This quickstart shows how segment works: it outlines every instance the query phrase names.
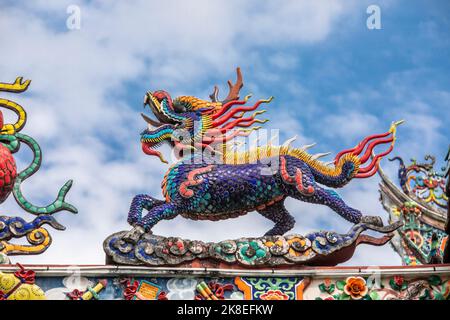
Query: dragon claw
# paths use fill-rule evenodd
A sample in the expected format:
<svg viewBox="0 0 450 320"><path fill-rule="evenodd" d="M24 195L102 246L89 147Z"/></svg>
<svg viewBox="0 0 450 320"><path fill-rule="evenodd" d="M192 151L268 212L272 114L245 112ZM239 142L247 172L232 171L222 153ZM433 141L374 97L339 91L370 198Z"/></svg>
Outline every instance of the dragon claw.
<svg viewBox="0 0 450 320"><path fill-rule="evenodd" d="M130 231L126 232L124 236L121 238L125 241L131 243L137 243L143 234L145 234L145 229L141 226L134 226ZM151 234L151 231L147 232Z"/></svg>

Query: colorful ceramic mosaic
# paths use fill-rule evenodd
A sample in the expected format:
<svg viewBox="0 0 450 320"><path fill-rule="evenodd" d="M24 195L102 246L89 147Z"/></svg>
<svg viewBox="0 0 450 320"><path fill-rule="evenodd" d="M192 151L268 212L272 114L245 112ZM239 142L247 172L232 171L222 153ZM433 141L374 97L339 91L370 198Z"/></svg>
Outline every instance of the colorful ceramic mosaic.
<svg viewBox="0 0 450 320"><path fill-rule="evenodd" d="M303 292L309 283L309 278L297 277L288 278L278 277L261 278L253 277L237 277L234 282L240 290L244 293L244 300L303 300Z"/></svg>
<svg viewBox="0 0 450 320"><path fill-rule="evenodd" d="M444 255L444 250L448 240L448 235L444 228L447 217L446 209L448 204L448 200L445 190L446 181L444 173L439 173L434 170L435 158L429 155L424 158L430 162L419 163L413 159L411 164L406 166L402 158L394 157L391 161L398 160L399 164L398 176L400 188L393 182L380 170L382 181L380 185L381 199L384 207L389 213L391 222L400 222L404 225L397 230L392 242L394 248L400 255L404 264L409 265L441 263Z"/></svg>
<svg viewBox="0 0 450 320"><path fill-rule="evenodd" d="M124 279L119 282L124 285L123 296L125 300L167 300L166 292L162 291L160 286L148 281L144 280L139 281L127 278L129 279Z"/></svg>
<svg viewBox="0 0 450 320"><path fill-rule="evenodd" d="M55 273L50 270L34 271L18 264L0 272L0 299L15 300L45 299L52 300L141 300L145 301L156 300L448 300L450 295L450 267L443 267L437 272L431 268L400 267L387 269L364 270L339 268L310 268L292 275L266 275L267 271L256 272L252 275L221 275L221 271L205 271L194 275L190 269L180 269L176 272L170 271L162 271L153 275L148 274L148 269L137 267L130 269L119 267L109 271L102 266L91 266L79 269L61 268ZM328 277L322 277L325 272ZM136 277L137 273L144 274ZM93 270L96 275L91 276Z"/></svg>
<svg viewBox="0 0 450 320"><path fill-rule="evenodd" d="M46 250L51 242L50 234L42 225L46 224L58 230L66 229L54 219L54 213L64 210L77 213L77 209L64 200L72 185L72 180L67 181L60 190L55 201L46 206L36 206L26 199L21 190L21 184L40 169L42 158L42 152L37 142L31 137L20 132L26 124L27 116L23 107L14 101L0 98L0 107L13 111L19 117L15 123L4 123L3 114L0 110L0 203L4 202L12 192L17 203L27 212L37 217L33 221L27 221L20 217L0 216L0 254L12 255L25 254L37 254ZM33 160L26 168L18 172L13 154L17 152L23 144L30 148L33 154ZM19 93L26 91L30 84L30 80L23 81L22 77L18 77L14 83L0 83L0 92ZM13 244L15 238L22 238L24 236L30 245Z"/></svg>
<svg viewBox="0 0 450 320"><path fill-rule="evenodd" d="M205 281L201 281L196 288L198 293L195 298L197 300L224 300L226 292L233 292L235 287L231 284L225 284L214 281L207 283Z"/></svg>
<svg viewBox="0 0 450 320"><path fill-rule="evenodd" d="M398 157L389 160L397 160L400 162L398 175L402 189L405 193L411 195L420 202L439 208L447 209L448 197L445 193L445 186L446 180L443 172L435 171L436 158L430 155L428 155L424 158L430 162L419 163L413 158L410 165L406 166L402 158Z"/></svg>
<svg viewBox="0 0 450 320"><path fill-rule="evenodd" d="M376 245L382 245L390 240L390 233L402 225L398 223L382 227L370 224L360 223L353 226L347 234L340 234L333 232L323 231L310 233L304 236L294 234L286 236L268 236L257 238L239 238L241 239L207 243L200 241L194 241L173 237L164 237L150 234L146 234L138 240L136 244L124 241L125 231L113 234L104 241L104 250L114 263L136 265L143 264L153 266L174 265L190 263L200 260L221 262L227 264L236 264L246 267L251 267L314 264L319 265L334 265L349 260L356 246L362 243ZM384 238L378 239L366 236L361 233L367 230L371 230L387 234Z"/></svg>
<svg viewBox="0 0 450 320"><path fill-rule="evenodd" d="M18 270L13 273L6 273L0 272L0 300L44 300L45 296L44 292L35 283L35 272L31 270L26 270L22 265L18 264Z"/></svg>
<svg viewBox="0 0 450 320"><path fill-rule="evenodd" d="M261 127L250 127L255 123L265 123L255 117L266 110L256 111L262 104L269 103L272 99L260 100L250 107L246 105L250 97L239 100L239 92L243 85L242 75L238 67L236 84L229 81L230 91L224 101L219 101L217 88L209 101L190 96L179 97L174 99L165 91L146 92L144 99L144 107L148 106L157 120L142 114L149 127L141 133L142 151L167 163L161 152L155 150L164 142L168 143L179 157L166 173L161 184L164 201L145 194L136 195L132 200L127 220L134 229L124 233L116 233L105 240L104 247L110 261L129 264L171 265L195 258L213 257L232 263L236 261L245 265L272 265L315 260L315 256L332 254L338 249L355 245L360 232L368 228L383 232L381 218L377 216L364 216L362 212L347 205L333 189L343 187L354 178L368 178L377 172L381 159L393 150L397 126L403 121L394 122L387 132L368 136L354 147L339 152L330 165L318 159L326 154L309 154L306 150L308 146L301 148L289 147L294 138L279 146L269 144L255 147L245 151L236 151L232 149L235 136L246 136ZM298 237L306 240L306 250L310 241L311 250L297 254L298 243L289 244L290 238L273 239L269 238L245 239L214 245L193 241L165 239L151 235L151 230L159 221L172 219L179 215L193 220L218 220L231 218L255 211L274 222L274 227L265 233L264 237L281 236L294 227L295 219L283 205L287 196L303 201L327 206L355 226L347 235L341 235L325 231ZM388 149L378 154L374 153L375 146L386 145ZM343 260L330 259L321 262L333 265ZM169 242L177 245L168 247L157 242ZM388 227L390 231L401 224L396 224ZM367 243L376 243L366 236ZM247 112L254 112L251 116L245 117Z"/></svg>
<svg viewBox="0 0 450 320"><path fill-rule="evenodd" d="M447 165L445 169L445 178L447 179L446 186L446 190L447 200L450 196L450 145L446 156L445 161L447 161ZM450 247L448 237L444 247L443 256L443 263L450 263ZM447 235L450 235L450 206L448 203L447 208L447 216L445 224L444 229Z"/></svg>
<svg viewBox="0 0 450 320"><path fill-rule="evenodd" d="M321 293L317 300L411 300L444 300L448 299L450 292L450 283L448 279L444 280L440 277L436 275L430 276L426 278L415 278L407 280L402 275L398 275L380 283L376 283L375 279L371 277L352 276L342 280L334 281L327 279L318 285Z"/></svg>

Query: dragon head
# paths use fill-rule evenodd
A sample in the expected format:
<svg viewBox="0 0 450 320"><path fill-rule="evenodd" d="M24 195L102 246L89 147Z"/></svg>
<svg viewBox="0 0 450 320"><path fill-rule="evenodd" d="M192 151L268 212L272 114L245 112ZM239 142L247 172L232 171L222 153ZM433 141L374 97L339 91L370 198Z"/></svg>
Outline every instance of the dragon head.
<svg viewBox="0 0 450 320"><path fill-rule="evenodd" d="M255 123L263 123L269 120L256 119L256 116L265 111L256 111L249 117L244 117L245 113L257 109L260 104L270 102L272 98L257 101L253 106L243 106L251 96L247 95L243 100L239 100L239 90L243 87L242 75L238 67L236 84L228 80L229 92L225 100L219 101L217 85L210 96L211 101L205 100L191 96L181 96L174 99L165 91L159 90L152 92L148 91L144 97L144 108L148 106L157 120L153 120L145 114L141 114L148 126L141 134L141 142L144 153L158 157L162 162L167 163L161 153L155 149L165 141L169 142L172 146L183 151L187 149L202 150L207 149L214 150L211 146L222 145L236 136L247 136L252 130L256 130L261 127L250 127ZM248 128L235 130L231 134L227 134L234 128Z"/></svg>
<svg viewBox="0 0 450 320"><path fill-rule="evenodd" d="M161 152L154 150L165 141L171 141L173 133L178 127L183 127L187 119L182 114L178 113L174 110L171 96L167 92L160 90L153 92L148 91L144 97L144 109L147 105L155 116L157 120L154 120L142 113L142 117L147 123L147 128L141 132L141 143L143 152L149 155L156 156L164 163L169 163L164 158Z"/></svg>

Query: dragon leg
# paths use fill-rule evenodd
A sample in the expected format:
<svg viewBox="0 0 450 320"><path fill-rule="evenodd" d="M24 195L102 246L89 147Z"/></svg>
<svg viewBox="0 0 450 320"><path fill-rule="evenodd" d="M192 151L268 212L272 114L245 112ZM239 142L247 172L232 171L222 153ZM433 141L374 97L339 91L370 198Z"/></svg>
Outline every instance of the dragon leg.
<svg viewBox="0 0 450 320"><path fill-rule="evenodd" d="M152 227L162 220L167 220L175 218L178 214L178 211L176 207L173 203L169 203L165 202L165 203L158 206L154 207L141 219L136 224L142 228L147 232L151 231Z"/></svg>
<svg viewBox="0 0 450 320"><path fill-rule="evenodd" d="M275 222L275 226L267 232L266 231L265 236L282 235L293 228L295 224L295 220L293 216L287 211L284 205L283 200L272 205L260 210L257 210L257 212L274 222Z"/></svg>
<svg viewBox="0 0 450 320"><path fill-rule="evenodd" d="M322 204L326 205L337 213L345 219L353 223L357 223L361 222L362 214L359 210L349 207L334 190L328 189L323 188L317 185L314 186L315 192L310 196L305 196L300 193L294 197L298 198L303 201L306 201L311 203Z"/></svg>
<svg viewBox="0 0 450 320"><path fill-rule="evenodd" d="M131 203L128 215L128 220L127 220L130 225L134 225L140 221L142 216L142 212L144 209L148 211L152 210L156 206L163 204L165 202L154 198L148 195L143 194L139 194L134 197Z"/></svg>
<svg viewBox="0 0 450 320"><path fill-rule="evenodd" d="M134 227L123 236L123 240L132 243L136 243L145 232L149 232L151 227L147 228L146 226L149 222L149 216L154 209L165 204L165 202L154 198L148 195L143 194L139 194L134 197L131 203L130 208L128 215L128 223ZM144 209L150 212L142 220L142 213Z"/></svg>

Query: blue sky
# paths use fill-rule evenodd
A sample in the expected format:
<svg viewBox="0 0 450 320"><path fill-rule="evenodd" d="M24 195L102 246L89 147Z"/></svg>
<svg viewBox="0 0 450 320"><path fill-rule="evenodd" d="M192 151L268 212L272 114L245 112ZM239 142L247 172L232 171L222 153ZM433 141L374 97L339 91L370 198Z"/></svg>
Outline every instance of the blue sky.
<svg viewBox="0 0 450 320"><path fill-rule="evenodd" d="M46 253L38 257L16 257L15 261L55 263L103 263L102 240L110 233L127 228L126 215L132 196L138 192L160 197L159 183L167 167L141 153L137 136L144 126L140 116L143 95L147 90L164 89L173 95L186 94L206 98L216 83L224 95L226 91L226 80L234 78L236 65L242 68L245 84L242 93L253 93L254 100L274 95L275 99L268 107L269 128L279 129L282 140L298 134L298 144L317 142L314 152L337 152L353 145L369 134L386 131L392 120L406 119L406 123L399 128L395 153L404 157L422 159L427 152L436 155L441 162L448 148L450 132L450 68L449 5L447 1L197 1L194 6L190 1L150 1L122 2L64 1L3 2L0 8L1 43L0 62L1 81L12 81L20 75L33 80L27 93L17 96L2 94L22 104L30 114L24 131L37 139L44 152L43 169L23 184L23 191L35 202L44 203L52 200L60 186L71 177L75 182L68 199L79 208L80 214L58 213L58 220L68 227L66 232L53 231L54 243ZM155 233L209 240L261 235L271 227L271 222L252 212L244 217L222 222L194 222L180 218L158 224ZM291 201L286 204L298 222L293 232L303 233L322 228L346 232L351 226L328 208ZM376 177L355 181L339 192L348 203L368 214L387 216L378 201L377 185L380 178ZM400 264L400 260L389 246L374 248L361 246L348 265ZM373 3L381 8L381 30L368 30L366 8ZM67 30L67 6L77 4L81 11L81 29ZM11 198L2 206L2 214L28 216L22 213ZM18 156L18 165L23 167L31 156L24 148ZM385 161L381 164L395 178L395 166Z"/></svg>

